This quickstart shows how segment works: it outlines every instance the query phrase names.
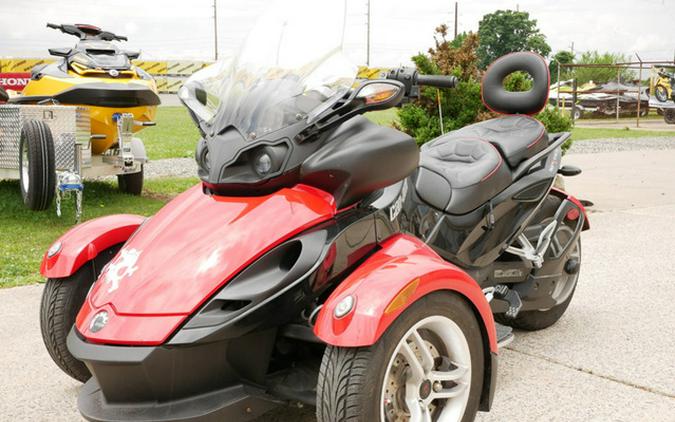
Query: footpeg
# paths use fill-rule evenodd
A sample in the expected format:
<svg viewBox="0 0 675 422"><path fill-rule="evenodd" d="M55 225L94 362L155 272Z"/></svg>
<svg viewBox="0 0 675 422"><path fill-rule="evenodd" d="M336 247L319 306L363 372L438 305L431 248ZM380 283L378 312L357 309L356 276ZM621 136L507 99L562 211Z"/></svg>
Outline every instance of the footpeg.
<svg viewBox="0 0 675 422"><path fill-rule="evenodd" d="M522 307L522 302L520 296L518 292L514 290L509 288L505 285L495 285L493 293L494 297L505 301L509 304L509 307L505 314L506 317L511 319L516 318Z"/></svg>

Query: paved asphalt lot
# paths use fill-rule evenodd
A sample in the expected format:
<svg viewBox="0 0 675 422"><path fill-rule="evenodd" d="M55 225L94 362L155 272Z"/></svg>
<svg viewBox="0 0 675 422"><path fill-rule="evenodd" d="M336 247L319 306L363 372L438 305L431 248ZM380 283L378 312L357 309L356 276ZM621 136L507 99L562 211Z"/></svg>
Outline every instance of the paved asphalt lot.
<svg viewBox="0 0 675 422"><path fill-rule="evenodd" d="M566 314L558 324L545 331L534 333L518 332L513 343L500 353L499 384L492 413L478 415L481 421L675 421L675 314L672 310L675 284L675 149L658 151L634 151L588 154L569 154L564 160L586 170L581 176L567 180L568 189L581 197L596 202L590 217L592 230L583 234L583 266L576 295ZM38 311L42 286L35 286L0 290L0 340L2 355L0 362L0 421L77 421L76 398L79 385L61 373L51 361L43 347L39 332ZM258 421L314 421L311 411L283 409Z"/></svg>

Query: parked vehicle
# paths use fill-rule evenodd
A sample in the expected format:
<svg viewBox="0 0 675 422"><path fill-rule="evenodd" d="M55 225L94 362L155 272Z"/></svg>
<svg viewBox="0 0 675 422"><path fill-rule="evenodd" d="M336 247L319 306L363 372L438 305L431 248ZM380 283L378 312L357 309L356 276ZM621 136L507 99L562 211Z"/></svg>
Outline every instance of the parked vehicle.
<svg viewBox="0 0 675 422"><path fill-rule="evenodd" d="M672 99L672 101L675 101L675 96L674 96L672 87L675 86L675 76L669 73L662 69L662 70L658 72L658 77L654 85L654 94L657 100L663 103L665 103Z"/></svg>
<svg viewBox="0 0 675 422"><path fill-rule="evenodd" d="M577 199L552 187L556 174L573 175L580 171L561 165L561 146L570 133L548 134L540 122L528 116L546 105L549 69L541 57L531 53L512 54L494 62L483 81L483 99L491 109L507 115L443 135L419 149L413 139L399 130L376 125L360 115L366 112L394 107L418 95L421 86L453 88L455 77L422 75L410 68L392 69L385 79L355 81L356 69L341 55L342 26L331 28L336 2L304 5L324 19L310 19L294 10L277 10L257 27L236 59L193 75L179 94L203 135L195 151L201 183L178 196L152 217L113 215L88 221L60 237L45 254L41 270L48 279L42 299L41 320L43 339L53 359L66 373L83 383L77 407L91 421L249 420L288 400L317 406L318 421L470 421L478 410L489 410L495 389L498 347L513 338L510 326L530 330L546 328L560 319L574 294L581 262L580 232L589 227L584 208ZM533 75L532 91L507 93L501 84L505 76L516 69Z"/></svg>
<svg viewBox="0 0 675 422"><path fill-rule="evenodd" d="M44 104L49 103L67 105L86 106L89 110L91 134L91 153L97 156L105 155L108 160L119 160L119 186L122 191L134 194L141 194L143 181L143 164L147 159L142 141L134 137L131 141L134 160L121 159L119 140L118 117L123 114L131 114L134 122L132 131L137 132L144 127L153 125L157 106L160 102L155 83L151 76L139 68L131 64L131 60L139 56L138 52L120 50L113 41L127 41L127 38L87 24L59 25L48 23L48 27L79 38L79 42L72 48L49 48L50 55L62 58L61 61L36 67L32 70L31 79L24 89L22 95L11 98L9 102L16 104Z"/></svg>
<svg viewBox="0 0 675 422"><path fill-rule="evenodd" d="M577 88L577 96L575 104L571 86L573 81L569 80L552 86L549 93L549 104L556 106L559 100L561 108L571 109L575 120L585 117L598 116L616 116L618 106L619 115L636 115L638 106L638 96L640 100L640 116L647 116L650 108L648 91L644 88L639 88L640 94L637 93L639 87L612 82L599 85L592 82L583 85Z"/></svg>

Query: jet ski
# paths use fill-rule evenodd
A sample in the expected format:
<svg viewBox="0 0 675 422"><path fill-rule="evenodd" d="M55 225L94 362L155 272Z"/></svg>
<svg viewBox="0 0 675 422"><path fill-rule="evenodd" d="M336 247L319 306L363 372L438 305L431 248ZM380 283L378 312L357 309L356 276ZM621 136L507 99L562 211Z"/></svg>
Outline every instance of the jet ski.
<svg viewBox="0 0 675 422"><path fill-rule="evenodd" d="M155 81L149 74L131 63L140 53L121 49L113 42L120 41L127 41L127 37L115 34L92 25L82 24L67 24L59 25L48 23L47 27L59 30L64 33L78 37L79 41L73 48L49 48L49 54L62 59L50 64L37 66L31 70L31 78L21 95L10 99L10 103L80 105L88 107L91 120L92 154L101 154L117 144L117 119L123 113L132 113L137 124L133 126L135 132L153 124L157 106L160 102Z"/></svg>

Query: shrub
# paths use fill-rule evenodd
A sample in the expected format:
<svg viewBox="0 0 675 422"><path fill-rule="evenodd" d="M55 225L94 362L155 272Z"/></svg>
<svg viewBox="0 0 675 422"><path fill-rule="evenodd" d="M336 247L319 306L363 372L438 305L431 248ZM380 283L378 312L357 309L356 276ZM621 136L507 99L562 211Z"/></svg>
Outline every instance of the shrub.
<svg viewBox="0 0 675 422"><path fill-rule="evenodd" d="M569 132L572 127L572 121L567 115L560 113L558 109L551 107L547 107L535 116L545 127L548 133ZM570 139L564 143L562 147L564 154L572 146L572 139Z"/></svg>

